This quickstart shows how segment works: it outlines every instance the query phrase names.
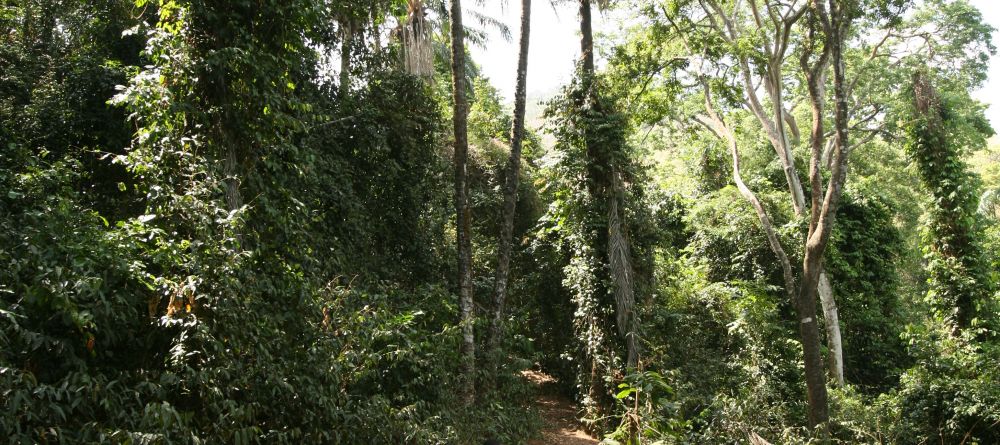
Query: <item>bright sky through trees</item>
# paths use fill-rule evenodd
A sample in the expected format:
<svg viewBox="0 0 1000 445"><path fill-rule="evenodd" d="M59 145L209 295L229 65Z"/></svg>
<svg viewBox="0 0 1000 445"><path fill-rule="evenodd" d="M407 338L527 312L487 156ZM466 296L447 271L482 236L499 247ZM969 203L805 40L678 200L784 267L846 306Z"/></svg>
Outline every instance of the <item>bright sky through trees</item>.
<svg viewBox="0 0 1000 445"><path fill-rule="evenodd" d="M542 4L534 8L533 25L535 36L529 59L528 96L532 99L550 95L569 80L575 60L578 56L578 34L577 7L575 3L562 3L557 5ZM509 102L513 96L514 78L511 74L516 63L517 52L515 40L506 41L496 32L491 32L492 37L487 48L473 47L472 52L476 61L481 64L484 73ZM991 62L990 77L985 86L974 93L974 97L990 105L987 116L995 128L1000 128L1000 56L995 55ZM505 7L499 2L494 1L481 8L486 15L497 18L510 26L513 34L517 33L517 22L520 12L515 4L509 4ZM1000 28L1000 4L995 0L970 0L982 12L986 22L996 28ZM617 25L616 20L606 14L594 14L594 24L596 32L611 32Z"/></svg>

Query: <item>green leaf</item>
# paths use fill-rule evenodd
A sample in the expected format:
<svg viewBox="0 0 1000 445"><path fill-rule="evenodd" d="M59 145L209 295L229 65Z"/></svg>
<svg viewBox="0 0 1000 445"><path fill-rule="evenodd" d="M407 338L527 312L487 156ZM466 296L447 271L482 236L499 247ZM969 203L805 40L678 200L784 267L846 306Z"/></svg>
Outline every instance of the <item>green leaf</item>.
<svg viewBox="0 0 1000 445"><path fill-rule="evenodd" d="M625 398L635 392L635 388L628 388L616 394L615 398L620 400Z"/></svg>

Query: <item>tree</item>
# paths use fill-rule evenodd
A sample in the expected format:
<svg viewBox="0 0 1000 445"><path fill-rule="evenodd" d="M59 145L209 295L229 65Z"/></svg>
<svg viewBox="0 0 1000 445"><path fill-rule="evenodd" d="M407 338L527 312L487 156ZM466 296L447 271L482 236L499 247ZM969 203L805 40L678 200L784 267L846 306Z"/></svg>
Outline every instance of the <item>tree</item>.
<svg viewBox="0 0 1000 445"><path fill-rule="evenodd" d="M360 26L358 18L353 16L354 10L349 10L344 12L339 19L339 32L341 41L340 56L341 65L339 75L339 90L341 95L347 95L350 91L353 67L352 60L354 56L354 42L359 39Z"/></svg>
<svg viewBox="0 0 1000 445"><path fill-rule="evenodd" d="M671 49L666 55L641 55L640 66L634 74L640 77L639 86L631 88L637 96L633 103L639 102L656 77L672 77L665 88L671 94L688 89L702 89L702 82L680 82L674 73L685 72L695 79L706 76L727 104L750 112L773 149L785 181L789 202L796 218L805 219L809 210L795 150L800 143L801 134L794 108L809 98L793 97L800 93L794 88L799 74L789 62L793 53L800 49L799 29L803 18L811 7L811 1L780 3L752 1L742 2L677 0L651 2L644 11L658 25L645 32L646 36ZM820 270L819 293L823 304L830 358L830 374L839 383L843 383L843 363L839 317L833 290L825 272ZM677 106L675 110L639 114L644 121L669 116L681 126L693 121L685 115L689 110L674 102L660 107ZM702 104L702 99L692 99L691 104ZM820 63L818 70L823 73L826 63ZM818 82L825 88L825 75ZM630 47L631 52L643 52Z"/></svg>
<svg viewBox="0 0 1000 445"><path fill-rule="evenodd" d="M815 49L814 43L804 51L801 60L808 86L812 108L813 126L811 136L810 179L812 188L810 225L805 250L801 280L796 279L789 256L782 245L765 207L742 178L739 144L735 133L716 110L710 81L702 74L702 84L707 117L695 117L697 121L728 143L732 155L733 177L741 193L752 205L767 236L769 245L781 264L786 296L798 315L800 335L804 356L810 427L825 424L829 419L826 388L815 302L818 290L830 290L829 285L821 286L822 257L828 242L836 209L846 177L847 148L846 117L846 97L841 76L835 78L837 104L837 159L824 197L820 165L825 136L824 128L825 72L831 58L837 74L843 74L843 54L836 49L843 44L846 27L840 5L831 0L830 5L836 19L829 18L822 0L791 7L784 11L767 11L766 15L774 25L774 41L764 41L761 69L764 73L762 81L771 99L774 117L769 117L755 91L749 57L736 56L747 105L763 126L781 162L792 198L793 209L798 217L805 213L805 199L796 168L790 140L785 128L786 123L797 134L797 126L786 110L782 94L784 78L781 72L790 43L793 27L807 11L811 12L810 44L816 31L816 23L821 23L826 42L817 60L811 64L810 57ZM732 42L742 38L742 27L733 17L738 17L739 11L728 13L716 2L709 0L704 13L719 20L713 24L722 40ZM834 304L825 304L830 343L839 346L839 324ZM764 30L766 25L755 1L749 3L753 24ZM842 367L836 366L834 374L841 382L843 377ZM836 352L833 362L840 363L842 352Z"/></svg>
<svg viewBox="0 0 1000 445"><path fill-rule="evenodd" d="M977 213L978 189L962 157L967 150L962 144L961 130L968 130L961 114L938 93L926 71L918 71L914 74L912 87L914 123L909 126L910 141L908 149L917 164L922 181L934 197L928 230L930 287L928 296L939 316L952 326L954 334L975 327L977 318L984 313L992 294L989 266L983 255L981 221Z"/></svg>
<svg viewBox="0 0 1000 445"><path fill-rule="evenodd" d="M493 315L491 319L489 338L489 350L495 348L501 335L501 319L507 294L513 229L517 198L522 149L525 133L526 88L530 36L531 0L522 0L521 31L519 43L519 53L515 94L514 117L511 133L511 149L504 188L504 195L502 213L502 224L498 250L498 257L496 269L495 290L493 302Z"/></svg>
<svg viewBox="0 0 1000 445"><path fill-rule="evenodd" d="M467 88L465 47L464 43L465 29L462 23L462 13L461 0L451 0L451 64L454 105L453 121L454 131L454 158L456 229L458 260L459 290L462 334L463 338L461 348L463 360L462 366L464 383L462 388L465 404L470 405L475 401L475 371L474 308L472 275L471 214L468 199L467 176L467 167L469 146L468 137L468 103L466 95Z"/></svg>
<svg viewBox="0 0 1000 445"><path fill-rule="evenodd" d="M786 108L786 77L783 72L789 51L792 47L793 29L813 3L815 8L823 7L821 3L807 1L800 5L795 3L784 9L766 2L759 7L756 0L749 3L753 20L750 25L766 31L763 43L755 60L745 54L738 57L742 86L746 96L745 103L760 123L777 154L783 168L795 217L804 218L807 206L804 190L800 180L793 147L799 138L799 128L792 113ZM843 385L843 353L838 310L826 273L820 268L819 293L822 300L830 355L831 374L839 384ZM730 42L749 38L749 30L737 22L739 11L733 11L732 19L718 3L710 1L711 11L720 17L721 26L716 31ZM811 101L814 105L818 99L820 106L814 109L814 124L818 121L815 112L819 111L819 124L822 131L822 102L825 89L825 71L828 67L828 55L820 58L813 70L815 77L808 81ZM757 94L753 79L754 72L762 72L760 81L768 95L772 109L768 112ZM822 144L827 137L821 132L816 135L815 128L810 142ZM762 16L771 18L766 21Z"/></svg>
<svg viewBox="0 0 1000 445"><path fill-rule="evenodd" d="M634 282L635 274L632 264L631 251L626 231L625 194L623 183L623 153L615 153L615 148L603 142L594 134L600 130L584 128L584 137L588 159L588 184L592 198L604 204L607 217L603 224L605 233L598 242L603 244L598 251L602 251L607 263L615 305L616 324L619 334L626 342L626 366L633 369L638 363L638 349L636 333ZM583 102L579 104L583 111L589 106L597 116L614 111L604 109L597 90L592 23L591 0L580 0L581 47L581 89L583 93L580 97ZM608 1L598 1L599 6L608 7Z"/></svg>
<svg viewBox="0 0 1000 445"><path fill-rule="evenodd" d="M631 128L620 107L619 98L608 93L600 76L595 70L590 0L583 0L579 3L581 34L579 63L572 83L550 102L546 110L550 130L555 138L556 163L546 170L552 189L553 202L540 226L539 236L555 235L557 250L566 262L560 264L562 273L561 283L573 308L572 315L573 337L569 354L575 357L570 365L575 368L576 389L583 402L586 422L597 430L609 425L615 408L614 383L635 370L638 359L634 295L635 273L632 263L632 241L628 235L638 227L630 219L645 212L642 199L642 167L635 165L628 138Z"/></svg>
<svg viewBox="0 0 1000 445"><path fill-rule="evenodd" d="M822 27L825 41L820 59L810 70L807 56L802 56L802 62L808 83L813 111L813 129L811 138L810 179L812 185L811 216L805 251L802 276L796 308L800 318L800 330L803 346L811 428L829 421L826 380L823 374L818 326L813 320L816 314L815 303L823 271L823 257L829 242L837 209L845 186L850 152L849 137L848 97L844 58L844 49L852 15L855 13L847 3L839 0L828 0L829 13L821 0L813 1L811 33L818 22ZM835 127L834 149L835 156L824 196L820 166L824 143L823 118L824 99L820 81L828 58L832 64L834 73ZM837 377L843 382L842 367ZM828 324L835 322L835 318L826 320ZM835 341L839 342L839 326Z"/></svg>
<svg viewBox="0 0 1000 445"><path fill-rule="evenodd" d="M401 30L401 35L403 58L403 65L406 72L430 80L434 78L434 56L431 36L432 31L426 17L423 0L407 0L407 16Z"/></svg>
<svg viewBox="0 0 1000 445"><path fill-rule="evenodd" d="M792 308L800 312L799 321L816 325L813 297L818 294L823 304L830 352L831 374L838 383L843 381L842 355L837 309L822 260L846 174L846 155L852 147L846 145L847 134L872 118L850 125L848 114L850 87L845 74L846 65L843 47L848 40L848 24L858 9L844 7L841 3L808 1L785 4L755 1L735 2L707 1L654 2L645 12L661 25L645 34L671 49L665 56L645 56L640 49L630 49L645 66L636 69L641 78L639 96L659 73L667 71L664 89L678 99L671 104L691 103L675 112L665 111L646 116L650 123L667 116L685 127L689 121L706 128L727 144L731 153L734 179L743 196L753 206L781 268L785 293ZM741 116L749 111L776 153L795 217L810 222L801 251L805 257L800 278L777 234L772 217L744 180L738 150L742 139L728 121ZM805 327L800 334L806 356L807 381L813 412L811 425L825 421L825 377L814 372L822 367L822 358L812 356L820 352L818 332L812 333L813 327ZM801 137L794 111L796 103L809 103L813 126L809 135L809 202L801 181L795 149ZM835 137L830 138L823 124L832 117L826 111L828 72L833 68ZM786 90L798 79L808 96L790 99ZM788 63L795 52L799 55L799 66ZM697 80L693 84L684 80L684 75ZM824 176L828 174L830 178L824 191Z"/></svg>

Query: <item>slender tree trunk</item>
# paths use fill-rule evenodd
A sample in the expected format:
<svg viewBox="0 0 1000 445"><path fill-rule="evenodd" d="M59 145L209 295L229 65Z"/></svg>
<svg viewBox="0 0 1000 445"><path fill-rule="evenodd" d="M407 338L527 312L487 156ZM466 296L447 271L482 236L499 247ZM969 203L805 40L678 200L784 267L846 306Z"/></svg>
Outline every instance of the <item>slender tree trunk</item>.
<svg viewBox="0 0 1000 445"><path fill-rule="evenodd" d="M832 287L826 274L825 270L821 270L819 280L818 291L824 315L825 326L827 335L829 371L838 386L844 386L845 382L844 374L843 347L840 327L838 310L834 296Z"/></svg>
<svg viewBox="0 0 1000 445"><path fill-rule="evenodd" d="M509 266L512 248L512 239L518 191L522 147L525 130L526 86L530 31L531 0L522 0L521 29L514 112L514 120L511 132L511 153L508 161L506 181L505 185L501 233L499 242L493 308L494 312L491 321L488 348L491 350L495 349L502 334L501 323L508 287Z"/></svg>
<svg viewBox="0 0 1000 445"><path fill-rule="evenodd" d="M580 0L581 62L581 85L582 93L579 97L577 105L581 110L588 105L592 107L599 107L594 84L595 66L593 51L592 15L591 0ZM588 190L593 200L597 201L604 199L610 182L609 177L608 158L595 141L592 129L584 128L584 142L586 146L587 159ZM595 244L599 246L600 257L604 257L604 249L607 239L595 240Z"/></svg>
<svg viewBox="0 0 1000 445"><path fill-rule="evenodd" d="M593 97L592 84L595 69L593 54L592 15L590 0L580 0L581 60L581 86L583 90L577 105L582 108ZM588 189L592 199L598 199L602 194L600 186L602 182L599 178L600 172L595 167L599 155L588 131L584 128L584 137L588 161L587 171L588 177ZM603 381L600 375L597 357L590 356L590 372L587 393L590 400L594 403L593 407L600 411L602 403L605 399ZM593 240L592 244L599 250L604 240ZM600 323L592 319L589 323Z"/></svg>
<svg viewBox="0 0 1000 445"><path fill-rule="evenodd" d="M720 139L726 142L729 147L732 159L733 179L742 196L751 204L765 233L769 246L781 264L786 296L794 306L796 302L795 291L796 283L790 260L779 239L773 223L761 201L745 182L742 177L741 165L741 156L737 140L735 135L715 109L709 82L702 80L705 98L705 105L708 116L707 122L700 118L695 119L700 123L705 126Z"/></svg>
<svg viewBox="0 0 1000 445"><path fill-rule="evenodd" d="M591 0L580 0L581 61L580 62L581 92L578 105L580 112L584 112L587 107L591 107L590 113L601 113L600 104L594 81L596 76L593 40ZM595 139L596 135L593 128L584 128L583 133L587 157L587 188L593 202L608 204L612 172L607 149L599 145ZM587 415L596 418L604 418L605 410L612 407L613 401L601 370L600 356L590 356L590 373L588 385L588 396L591 402ZM604 264L609 258L609 232L606 225L589 243L593 249L593 256ZM608 289L604 283L608 277L603 275L606 269L602 266L596 273L602 274L594 291L597 296L597 304L603 307L607 302L605 296ZM611 321L602 316L596 315L589 322L596 324L596 328L608 340L612 334L609 330ZM611 347L607 343L590 347L595 349L595 354L610 354ZM597 432L603 427L600 421L591 426L593 432Z"/></svg>
<svg viewBox="0 0 1000 445"><path fill-rule="evenodd" d="M350 89L352 66L352 60L351 60L353 49L354 31L354 27L350 20L345 18L341 25L342 30L341 55L341 64L339 76L339 89L341 95L346 95Z"/></svg>
<svg viewBox="0 0 1000 445"><path fill-rule="evenodd" d="M462 339L461 350L464 384L463 402L468 406L475 401L475 370L474 309L472 275L471 228L471 215L468 201L467 178L468 139L467 130L468 105L466 94L466 79L464 37L464 29L462 18L461 0L451 0L451 22L452 58L451 63L453 82L454 110L453 116L455 142L454 151L456 224L458 259Z"/></svg>
<svg viewBox="0 0 1000 445"><path fill-rule="evenodd" d="M768 64L769 68L765 84L769 85L767 89L771 98L774 116L775 148L783 165L783 169L792 199L793 208L796 214L800 216L804 213L805 205L805 198L802 185L799 179L791 144L786 131L784 121L789 120L783 106L783 80L781 64L784 60L783 57Z"/></svg>

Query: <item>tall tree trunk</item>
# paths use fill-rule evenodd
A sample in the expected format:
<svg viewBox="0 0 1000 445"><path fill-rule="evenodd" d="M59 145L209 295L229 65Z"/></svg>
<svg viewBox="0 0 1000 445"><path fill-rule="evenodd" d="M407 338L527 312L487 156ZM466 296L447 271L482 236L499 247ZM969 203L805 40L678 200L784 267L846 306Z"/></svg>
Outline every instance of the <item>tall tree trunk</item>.
<svg viewBox="0 0 1000 445"><path fill-rule="evenodd" d="M636 324L634 313L634 273L632 269L629 245L625 230L626 225L624 194L620 168L614 165L606 147L601 147L585 134L588 157L588 170L591 183L591 193L594 199L606 204L608 213L606 238L598 241L604 244L601 249L608 263L616 304L616 323L619 333L625 341L627 349L626 364L629 368L635 367L638 359L637 339L635 338ZM592 107L598 107L599 103L593 82L596 74L593 40L591 0L580 0L581 35L581 54L584 97L591 102ZM598 113L603 110L595 109Z"/></svg>
<svg viewBox="0 0 1000 445"><path fill-rule="evenodd" d="M798 132L794 117L786 111L783 102L784 81L782 70L786 55L791 28L800 18L801 14L791 14L784 18L780 32L776 32L766 51L768 58L762 82L771 101L773 120L767 114L755 91L755 87L750 76L751 69L747 59L742 59L740 63L744 71L743 80L747 96L746 102L765 130L781 162L788 187L794 212L797 217L804 217L807 207L804 190L799 177L792 148L793 144L785 128L785 123L789 126L796 140ZM839 384L843 386L843 357L842 342L836 303L832 287L827 285L819 287L819 294L822 304L826 326L831 374ZM821 270L822 282L829 284L825 271ZM825 69L827 65L825 55L818 65ZM757 4L751 1L751 6L757 18ZM821 141L825 136L814 133L814 142L817 135Z"/></svg>
<svg viewBox="0 0 1000 445"><path fill-rule="evenodd" d="M513 227L515 216L520 169L522 147L525 130L526 86L530 31L531 0L522 0L521 30L517 74L517 82L515 94L514 119L511 135L511 152L508 162L504 196L502 223L498 252L493 308L494 312L491 320L488 347L492 351L498 344L502 333L501 323L508 287L509 268L512 246Z"/></svg>
<svg viewBox="0 0 1000 445"><path fill-rule="evenodd" d="M593 51L592 13L590 0L580 0L581 59L581 86L582 94L579 95L577 105L582 113L585 107L594 107L594 112L600 112L594 83L595 71L595 65ZM594 133L592 128L583 128L585 148L587 155L587 187L592 199L598 201L605 198L609 182L608 158L605 153L594 140ZM603 258L606 239L594 240Z"/></svg>
<svg viewBox="0 0 1000 445"><path fill-rule="evenodd" d="M849 147L848 135L849 131L848 90L845 77L845 63L843 59L843 46L846 41L848 12L842 10L848 5L832 0L832 4L838 5L834 24L836 28L831 50L831 55L834 65L834 79L835 117L834 122L836 133L835 145L837 149L839 166L835 165L832 173L834 177L827 190L826 205L823 210L829 221L824 229L828 232L832 229L843 187L846 183L848 165ZM831 365L835 378L839 385L844 386L843 355L838 313L831 286L826 278L825 267L821 265L818 288L823 305L828 331L831 354L835 354L836 361ZM823 248L824 252L830 234L826 233ZM821 162L822 152L817 152L817 162Z"/></svg>
<svg viewBox="0 0 1000 445"><path fill-rule="evenodd" d="M818 42L815 26L809 26L805 48L800 57L800 65L806 79L806 85L811 104L812 124L810 143L811 152L809 170L811 189L811 201L810 230L814 230L820 216L817 205L823 200L823 187L820 167L828 164L832 169L832 164L823 161L827 156L827 142L824 120L826 88L826 71L829 67L830 53L830 46L825 44L817 61L812 65L809 60ZM843 350L838 311L832 287L826 272L821 266L817 285L817 289L823 311L827 337L829 373L839 387L844 385ZM825 16L825 12L816 12L820 17Z"/></svg>
<svg viewBox="0 0 1000 445"><path fill-rule="evenodd" d="M351 19L345 18L341 24L342 35L341 48L341 64L339 76L339 89L341 96L345 95L349 92L351 79L353 45L355 30Z"/></svg>
<svg viewBox="0 0 1000 445"><path fill-rule="evenodd" d="M931 83L931 76L922 69L913 74L913 96L914 112L908 151L916 161L922 182L930 189L934 201L929 229L933 238L929 246L936 266L928 266L929 284L928 295L936 316L950 325L952 335L957 335L971 327L978 316L982 302L988 301L993 291L988 266L981 249L976 240L981 237L976 219L976 202L979 198L974 187L970 187L967 168L961 160L963 147L960 141L949 134L954 114ZM984 331L976 335L981 338L986 335Z"/></svg>
<svg viewBox="0 0 1000 445"><path fill-rule="evenodd" d="M581 93L578 99L579 112L589 105L597 106L596 96L593 83L595 72L593 49L592 12L590 0L580 0L581 62ZM587 189L593 201L604 199L607 168L603 151L596 145L591 129L583 128L583 134L587 158ZM599 357L595 356L588 357L590 368L589 380L587 384L587 396L591 402L587 414L596 418L602 417L604 408L612 405L600 368ZM607 250L607 232L598 233L597 239L589 240L594 249L596 258L603 259ZM594 316L587 323L597 324L602 333L605 329L604 320ZM606 345L590 346L593 354L607 352ZM602 279L598 279L596 294L602 295L605 290ZM599 298L599 304L604 304L604 298ZM597 423L591 428L599 428Z"/></svg>
<svg viewBox="0 0 1000 445"><path fill-rule="evenodd" d="M580 0L581 49L581 57L583 73L587 78L585 81L589 83L595 72L595 66L593 50L592 13L590 0Z"/></svg>
<svg viewBox="0 0 1000 445"><path fill-rule="evenodd" d="M821 202L815 186L822 183L818 166L822 157L822 143L818 142L819 135L813 135L810 178L814 187L810 227L803 259L803 270L799 294L798 309L805 361L807 389L809 398L809 426L825 425L829 421L828 398L820 353L819 330L815 322L815 302L820 285L824 254L829 241L837 209L847 177L847 161L850 153L848 134L849 127L847 89L843 56L843 46L846 39L848 14L843 3L838 0L829 0L830 9L828 15L821 0L814 0L814 10L823 25L826 45L834 70L834 89L835 160L829 181ZM814 97L814 127L822 128L822 116L815 116L815 109L822 110L822 102ZM811 77L822 79L817 71Z"/></svg>
<svg viewBox="0 0 1000 445"><path fill-rule="evenodd" d="M783 98L780 61L770 68L774 78L770 89L775 117L775 125L778 141L782 148L778 150L783 165L791 196L793 206L796 216L801 217L805 216L806 203L804 189L799 179L787 133L782 122L793 122L782 104ZM827 335L828 357L830 364L830 373L840 387L844 385L843 370L843 354L841 333L839 323L839 316L833 290L823 266L821 264L818 293L824 313L825 326ZM813 129L812 142L822 148L825 137L822 126L823 93L825 89L822 84L824 80L821 71L827 67L826 59L824 55L817 71L817 82L813 104L819 104L819 118L814 114L814 123L818 118L821 126ZM821 187L813 188L813 201L818 202L822 201ZM810 94L814 92L810 84Z"/></svg>
<svg viewBox="0 0 1000 445"><path fill-rule="evenodd" d="M456 228L457 239L458 261L462 339L461 350L464 384L463 402L468 406L475 401L475 368L474 311L472 271L471 232L471 215L468 199L467 174L468 144L467 124L468 112L465 60L464 31L462 20L461 0L451 0L451 30L452 58L451 63L453 82L454 110L453 117L455 143L454 148Z"/></svg>

